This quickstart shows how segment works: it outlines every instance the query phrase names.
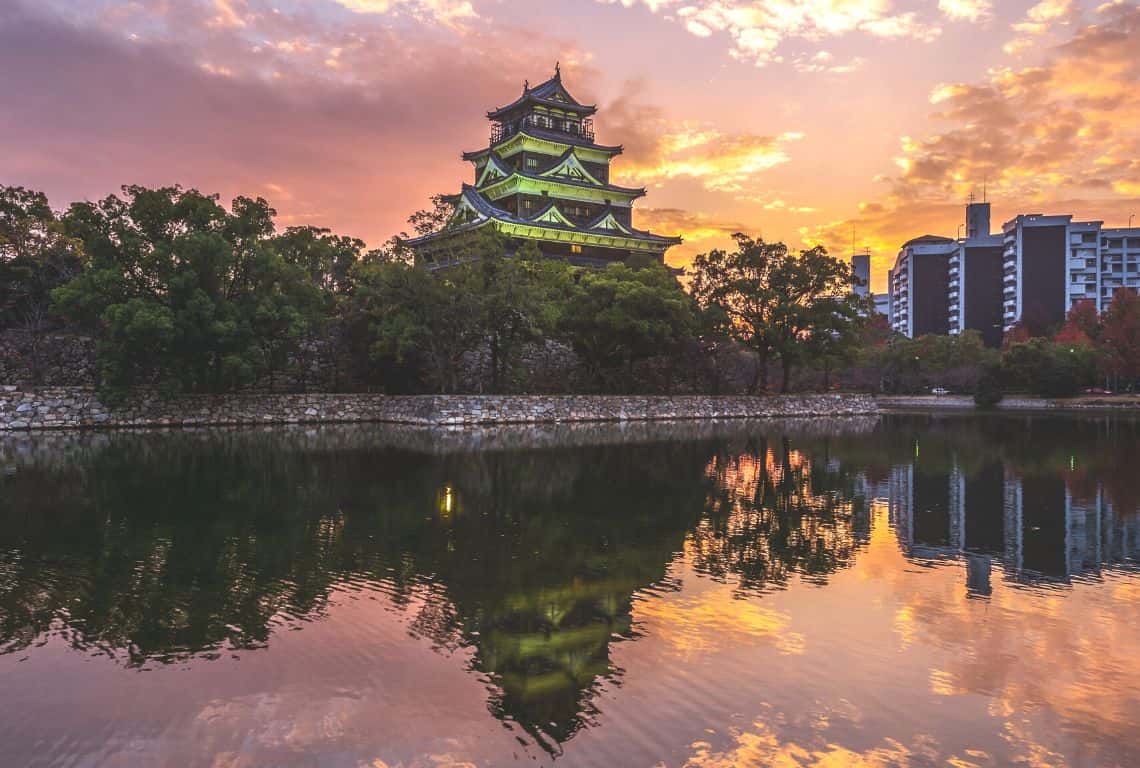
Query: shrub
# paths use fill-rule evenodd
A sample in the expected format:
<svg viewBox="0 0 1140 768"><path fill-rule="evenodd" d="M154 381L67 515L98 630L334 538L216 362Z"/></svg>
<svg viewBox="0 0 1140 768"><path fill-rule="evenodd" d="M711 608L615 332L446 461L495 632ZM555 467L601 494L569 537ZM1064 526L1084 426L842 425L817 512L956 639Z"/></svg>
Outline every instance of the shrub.
<svg viewBox="0 0 1140 768"><path fill-rule="evenodd" d="M992 409L1003 399L1004 393L1001 382L1000 371L994 366L989 366L984 370L975 387L974 400L979 409Z"/></svg>

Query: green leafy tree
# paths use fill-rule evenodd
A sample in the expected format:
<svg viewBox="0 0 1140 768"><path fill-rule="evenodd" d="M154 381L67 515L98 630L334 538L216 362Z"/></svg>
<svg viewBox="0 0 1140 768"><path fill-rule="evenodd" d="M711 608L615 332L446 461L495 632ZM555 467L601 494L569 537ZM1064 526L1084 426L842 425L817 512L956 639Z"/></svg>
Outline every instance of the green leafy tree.
<svg viewBox="0 0 1140 768"><path fill-rule="evenodd" d="M274 211L265 200L237 197L228 212L216 197L177 187L155 189L124 187L124 197L111 196L97 203L75 203L61 219L66 233L81 242L90 261L88 270L52 293L57 311L99 332L98 351L102 388L121 396L131 387L150 384L170 393L228 391L249 383L296 341L304 316L306 272L282 258L272 247Z"/></svg>
<svg viewBox="0 0 1140 768"><path fill-rule="evenodd" d="M459 391L461 363L465 354L476 349L482 338L481 329L472 320L479 311L478 298L445 273L435 275L423 268L400 262L363 263L359 268L357 288L353 301L355 320L366 328L367 353L373 364L422 365L426 370L430 385L437 391L447 393Z"/></svg>
<svg viewBox="0 0 1140 768"><path fill-rule="evenodd" d="M628 388L634 386L632 374L635 361L657 356L674 357L685 342L694 336L697 326L693 304L672 274L662 264L633 269L623 264L613 264L602 270L579 272L560 321L561 333L582 360L594 385L605 388L620 384Z"/></svg>
<svg viewBox="0 0 1140 768"><path fill-rule="evenodd" d="M484 337L489 353L492 390L498 392L516 376L521 354L527 344L537 341L541 338L547 315L544 306L547 302L544 286L544 272L538 268L542 256L535 242L528 242L512 256L506 256L506 240L493 230L483 229L471 236L464 263L447 271L459 288L473 294L478 306L477 314L472 319Z"/></svg>
<svg viewBox="0 0 1140 768"><path fill-rule="evenodd" d="M849 265L828 255L821 246L792 255L783 243L768 243L736 233L736 251L715 250L698 256L693 262L691 290L710 323L724 335L746 346L755 354L757 361L756 373L748 388L750 393L767 389L768 364L777 356L782 362L782 388L786 390L794 367L810 360L813 354L834 354L834 344L823 340L826 333L846 344L855 342L848 330L857 324L862 306L850 290L855 278ZM819 343L814 346L805 343L814 333Z"/></svg>
<svg viewBox="0 0 1140 768"><path fill-rule="evenodd" d="M0 329L13 328L25 331L26 341L22 351L28 362L33 377L37 382L42 374L42 339L58 320L51 311L51 291L79 273L82 268L82 248L79 242L67 236L44 194L23 188L0 185Z"/></svg>
<svg viewBox="0 0 1140 768"><path fill-rule="evenodd" d="M1006 388L1054 398L1071 397L1079 393L1083 378L1083 372L1088 369L1087 360L1083 355L1091 350L1069 345L1057 344L1038 337L1028 341L1011 344L1005 351L1002 358L1003 381Z"/></svg>
<svg viewBox="0 0 1140 768"><path fill-rule="evenodd" d="M852 354L862 316L870 308L850 290L856 279L849 264L828 255L821 245L795 255L785 254L771 272L772 289L779 299L775 305L771 330L773 348L781 360L781 391L787 392L792 371L798 365L819 362L819 358L844 359Z"/></svg>
<svg viewBox="0 0 1140 768"><path fill-rule="evenodd" d="M749 393L767 389L768 365L775 351L775 335L773 327L780 299L773 285L772 275L787 256L787 247L781 243L767 243L738 233L733 236L736 243L736 251L718 249L696 256L691 268L690 290L702 311L705 328L720 336L738 342L752 351L756 358L755 373L748 385Z"/></svg>

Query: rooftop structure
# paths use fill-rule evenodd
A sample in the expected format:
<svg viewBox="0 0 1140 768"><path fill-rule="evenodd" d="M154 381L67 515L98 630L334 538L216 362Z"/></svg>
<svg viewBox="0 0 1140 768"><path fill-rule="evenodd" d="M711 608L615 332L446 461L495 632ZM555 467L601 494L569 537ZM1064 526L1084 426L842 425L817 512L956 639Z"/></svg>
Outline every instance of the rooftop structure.
<svg viewBox="0 0 1140 768"><path fill-rule="evenodd" d="M523 92L515 101L486 113L492 124L488 148L463 153L463 159L474 164L473 183L464 185L454 200L455 210L452 220L440 231L409 241L421 262L438 267L450 263L456 236L491 225L507 236L513 250L528 240L536 243L544 256L586 266L602 266L640 253L663 262L666 249L681 242L681 238L658 235L632 226L633 201L645 195L645 189L610 184L610 161L622 152L622 147L595 144L592 120L596 107L579 103L565 88L557 65L553 77L536 87L524 83Z"/></svg>

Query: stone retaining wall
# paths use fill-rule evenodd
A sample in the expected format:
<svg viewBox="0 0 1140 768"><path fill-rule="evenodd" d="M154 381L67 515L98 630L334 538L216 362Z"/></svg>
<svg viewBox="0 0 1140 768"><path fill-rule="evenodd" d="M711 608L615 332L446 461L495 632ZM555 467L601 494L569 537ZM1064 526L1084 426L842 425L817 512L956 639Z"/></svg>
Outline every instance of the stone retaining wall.
<svg viewBox="0 0 1140 768"><path fill-rule="evenodd" d="M142 394L115 408L104 406L91 388L28 388L0 386L0 430L308 423L385 422L438 426L461 426L485 424L753 418L864 415L879 411L873 398L863 395L834 394L766 397L650 396L391 396L371 394L260 394L185 397L169 400Z"/></svg>

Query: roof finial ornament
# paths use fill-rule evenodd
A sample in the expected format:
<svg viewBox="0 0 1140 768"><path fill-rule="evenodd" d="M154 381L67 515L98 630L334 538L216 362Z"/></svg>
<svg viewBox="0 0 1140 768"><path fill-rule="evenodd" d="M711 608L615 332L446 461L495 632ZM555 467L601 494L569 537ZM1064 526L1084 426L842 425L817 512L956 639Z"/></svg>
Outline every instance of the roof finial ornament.
<svg viewBox="0 0 1140 768"><path fill-rule="evenodd" d="M555 70L554 69L556 79L560 79L560 62L556 61Z"/></svg>
<svg viewBox="0 0 1140 768"><path fill-rule="evenodd" d="M528 92L529 90L529 79L525 79L524 82L524 87L523 92L524 94Z"/></svg>

